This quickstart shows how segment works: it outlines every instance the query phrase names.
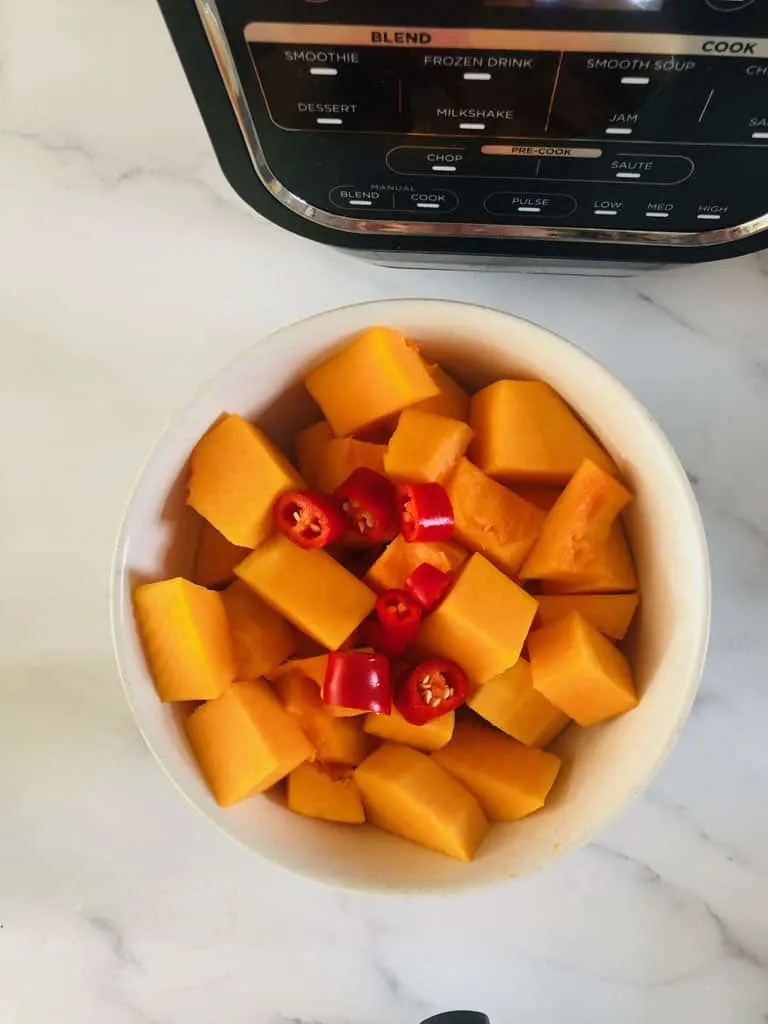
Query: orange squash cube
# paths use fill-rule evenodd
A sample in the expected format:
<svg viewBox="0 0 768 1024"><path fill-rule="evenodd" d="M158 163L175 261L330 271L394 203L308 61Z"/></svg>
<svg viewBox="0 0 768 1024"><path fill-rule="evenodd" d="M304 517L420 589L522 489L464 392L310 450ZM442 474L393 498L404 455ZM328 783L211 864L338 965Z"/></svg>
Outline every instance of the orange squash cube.
<svg viewBox="0 0 768 1024"><path fill-rule="evenodd" d="M550 485L566 484L586 457L609 473L616 473L615 464L564 401L550 385L539 381L502 380L488 386L472 397L470 422L475 434L471 450L473 461L491 476L513 485L520 482Z"/></svg>
<svg viewBox="0 0 768 1024"><path fill-rule="evenodd" d="M249 549L231 544L228 540L206 521L202 520L194 561L193 582L205 587L215 587L227 585L235 579L234 567L249 553Z"/></svg>
<svg viewBox="0 0 768 1024"><path fill-rule="evenodd" d="M335 436L330 425L325 421L321 421L299 432L296 444L296 455L299 472L303 478L312 488L319 488L319 480L326 449Z"/></svg>
<svg viewBox="0 0 768 1024"><path fill-rule="evenodd" d="M222 806L230 806L251 795L268 789L314 754L314 750L292 717L288 714L263 680L234 682L220 697L199 706L186 721L186 730L192 749L215 799Z"/></svg>
<svg viewBox="0 0 768 1024"><path fill-rule="evenodd" d="M371 742L362 729L362 722L331 717L323 703L316 683L300 672L294 671L281 675L274 683L274 690L288 712L294 716L303 732L316 751L319 759L326 762L357 765L366 757L370 750Z"/></svg>
<svg viewBox="0 0 768 1024"><path fill-rule="evenodd" d="M545 747L563 730L570 720L564 713L554 706L533 687L530 666L526 659L520 658L515 665L476 689L467 702L470 708L489 723L525 745L535 747Z"/></svg>
<svg viewBox="0 0 768 1024"><path fill-rule="evenodd" d="M589 573L571 577L567 580L546 580L541 584L544 594L592 594L629 592L637 589L638 582L632 556L621 521L617 519L611 529L606 546L601 550L593 571Z"/></svg>
<svg viewBox="0 0 768 1024"><path fill-rule="evenodd" d="M372 327L323 362L305 377L305 385L338 436L354 434L382 421L411 405L437 395L439 391L418 351L397 331L382 327Z"/></svg>
<svg viewBox="0 0 768 1024"><path fill-rule="evenodd" d="M248 548L255 548L272 529L272 505L282 493L301 484L300 478L288 461L263 432L238 415L225 415L199 441L192 453L187 503L209 522L233 544Z"/></svg>
<svg viewBox="0 0 768 1024"><path fill-rule="evenodd" d="M630 710L638 704L630 667L623 654L578 613L574 612L562 619L531 634L528 640L533 686L548 700L582 726L590 726Z"/></svg>
<svg viewBox="0 0 768 1024"><path fill-rule="evenodd" d="M375 590L379 592L389 589L402 589L408 577L421 563L428 563L448 574L458 569L467 558L467 552L450 542L422 542L406 543L400 534L389 545L366 574L365 581Z"/></svg>
<svg viewBox="0 0 768 1024"><path fill-rule="evenodd" d="M385 473L396 481L443 482L453 471L466 450L472 437L471 428L464 422L416 409L406 409L400 416L396 429L389 442L384 458Z"/></svg>
<svg viewBox="0 0 768 1024"><path fill-rule="evenodd" d="M230 626L237 678L243 680L255 679L264 675L291 655L295 650L298 638L295 629L241 581L237 580L221 593Z"/></svg>
<svg viewBox="0 0 768 1024"><path fill-rule="evenodd" d="M578 612L601 633L610 639L619 640L625 637L639 603L639 595L635 593L620 594L609 594L541 595L537 598L539 605L538 614L543 626L558 621L572 612Z"/></svg>
<svg viewBox="0 0 768 1024"><path fill-rule="evenodd" d="M545 514L487 475L466 459L462 459L446 486L453 507L455 523L454 537L458 543L482 554L503 571L511 575L516 574L539 534L545 519Z"/></svg>
<svg viewBox="0 0 768 1024"><path fill-rule="evenodd" d="M471 861L487 833L488 822L476 799L461 785L427 755L407 747L386 742L355 770L355 778L362 795L368 821L385 830L462 861Z"/></svg>
<svg viewBox="0 0 768 1024"><path fill-rule="evenodd" d="M235 677L235 665L227 617L221 595L180 578L139 585L133 595L136 618L150 670L160 699L164 702L208 700L219 697Z"/></svg>
<svg viewBox="0 0 768 1024"><path fill-rule="evenodd" d="M435 364L428 367L429 372L439 389L439 394L421 402L414 408L465 422L469 421L470 403L469 394L439 365Z"/></svg>
<svg viewBox="0 0 768 1024"><path fill-rule="evenodd" d="M493 821L515 821L527 816L543 806L560 770L561 760L554 754L522 745L515 740L481 724L467 721L457 723L453 739L445 748L432 754L432 759L474 794L487 816Z"/></svg>
<svg viewBox="0 0 768 1024"><path fill-rule="evenodd" d="M325 448L320 457L317 479L317 488L327 494L332 494L351 474L355 470L362 467L370 468L379 473L384 474L385 445L372 443L351 438L334 438Z"/></svg>
<svg viewBox="0 0 768 1024"><path fill-rule="evenodd" d="M422 725L412 725L394 707L390 715L368 714L364 724L365 732L378 738L406 745L427 752L438 750L449 742L453 734L456 713L450 712L433 719Z"/></svg>
<svg viewBox="0 0 768 1024"><path fill-rule="evenodd" d="M517 662L537 609L537 601L479 554L474 554L465 563L455 584L438 608L424 619L418 641L419 647L432 654L452 660L459 664L473 683L482 684L498 675Z"/></svg>
<svg viewBox="0 0 768 1024"><path fill-rule="evenodd" d="M287 781L287 804L290 810L315 819L348 824L364 824L365 816L361 795L351 772L317 762L306 762L292 772Z"/></svg>
<svg viewBox="0 0 768 1024"><path fill-rule="evenodd" d="M236 569L237 575L265 601L297 627L328 649L337 649L373 610L376 595L323 550L302 550L281 534L275 534L248 556Z"/></svg>
<svg viewBox="0 0 768 1024"><path fill-rule="evenodd" d="M538 538L529 553L520 571L521 579L550 579L566 581L592 575L600 567L613 524L622 510L632 501L632 495L624 486L589 460L585 459L546 518Z"/></svg>

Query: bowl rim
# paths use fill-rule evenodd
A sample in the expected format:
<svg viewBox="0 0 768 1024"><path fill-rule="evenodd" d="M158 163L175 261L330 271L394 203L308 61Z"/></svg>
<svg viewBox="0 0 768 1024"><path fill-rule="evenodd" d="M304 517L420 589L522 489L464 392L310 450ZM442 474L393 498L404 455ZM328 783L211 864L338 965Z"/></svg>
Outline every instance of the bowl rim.
<svg viewBox="0 0 768 1024"><path fill-rule="evenodd" d="M530 319L494 306L448 299L405 297L390 299L375 299L332 307L289 322L260 336L206 377L187 400L171 413L134 476L119 523L110 569L109 596L112 647L120 683L136 727L157 764L183 799L212 827L250 854L290 875L301 877L333 889L387 895L458 896L491 889L533 876L594 839L649 786L672 751L688 719L702 679L710 640L712 605L712 578L708 544L700 507L680 457L655 418L633 392L601 362L568 338ZM702 578L705 584L691 645L697 650L677 720L666 741L619 804L609 805L568 845L556 848L531 870L517 876L469 879L465 884L435 889L412 885L334 879L279 861L256 849L212 817L183 787L147 734L135 704L122 650L127 628L123 602L125 583L125 563L121 556L128 542L131 515L142 481L179 419L189 413L213 384L241 364L249 363L255 352L286 331L353 309L361 311L371 307L396 309L415 305L422 307L449 307L493 314L535 328L574 352L597 372L609 379L629 405L642 415L660 450L664 453L682 486Z"/></svg>

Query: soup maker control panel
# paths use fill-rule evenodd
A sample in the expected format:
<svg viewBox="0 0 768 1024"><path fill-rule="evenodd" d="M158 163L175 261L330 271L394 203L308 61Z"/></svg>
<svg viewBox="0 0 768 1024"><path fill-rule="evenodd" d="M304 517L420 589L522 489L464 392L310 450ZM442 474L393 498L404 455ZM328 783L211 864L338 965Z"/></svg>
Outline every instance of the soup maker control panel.
<svg viewBox="0 0 768 1024"><path fill-rule="evenodd" d="M447 250L541 251L541 246L610 247L613 258L621 247L680 251L710 251L709 258L760 247L768 222L768 14L761 0L516 0L445 2L436 23L434 3L365 3L348 0L189 0L223 87L256 183L283 212L275 219L304 234L356 248L401 247ZM190 70L193 58L179 46L204 114L207 105Z"/></svg>

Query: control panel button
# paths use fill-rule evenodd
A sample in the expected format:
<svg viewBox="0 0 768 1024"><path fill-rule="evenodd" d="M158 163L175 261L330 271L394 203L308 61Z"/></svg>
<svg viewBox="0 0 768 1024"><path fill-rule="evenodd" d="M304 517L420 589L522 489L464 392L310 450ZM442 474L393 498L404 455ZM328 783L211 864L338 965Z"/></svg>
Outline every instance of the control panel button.
<svg viewBox="0 0 768 1024"><path fill-rule="evenodd" d="M695 216L698 226L707 225L715 226L728 219L730 208L729 203L709 202L702 202L697 205Z"/></svg>
<svg viewBox="0 0 768 1024"><path fill-rule="evenodd" d="M329 200L335 207L345 210L363 211L367 209L374 210L392 210L394 205L392 193L376 189L365 189L352 186L337 186L329 191Z"/></svg>
<svg viewBox="0 0 768 1024"><path fill-rule="evenodd" d="M410 211L416 213L451 213L459 206L458 196L450 190L425 188L424 190L418 190L396 193L395 208L402 211Z"/></svg>
<svg viewBox="0 0 768 1024"><path fill-rule="evenodd" d="M669 229L671 226L669 222L675 219L675 215L681 203L673 201L653 199L645 202L641 211L648 230L656 230Z"/></svg>
<svg viewBox="0 0 768 1024"><path fill-rule="evenodd" d="M612 220L619 217L624 211L627 205L626 201L621 199L607 198L594 198L591 202L591 213L593 218L597 220Z"/></svg>
<svg viewBox="0 0 768 1024"><path fill-rule="evenodd" d="M423 49L408 54L409 65L406 77L405 106L412 130L416 132L504 136L536 135L544 132L560 54L547 52L446 51Z"/></svg>
<svg viewBox="0 0 768 1024"><path fill-rule="evenodd" d="M386 158L388 167L396 173L410 175L417 174L436 178L463 177L513 178L535 178L539 161L538 157L512 154L493 155L484 152L486 147L399 146L389 151Z"/></svg>
<svg viewBox="0 0 768 1024"><path fill-rule="evenodd" d="M399 131L405 127L402 119L399 80L379 52L365 48L282 46L251 44L251 52L271 118L278 126L293 130L343 131L348 130L379 131Z"/></svg>
<svg viewBox="0 0 768 1024"><path fill-rule="evenodd" d="M627 184L652 183L659 185L677 185L690 178L694 170L694 163L689 157L678 155L664 155L645 153L623 152L613 155L604 155L599 159L589 161L569 158L557 159L546 158L541 161L539 177L544 179L582 181L614 181Z"/></svg>
<svg viewBox="0 0 768 1024"><path fill-rule="evenodd" d="M497 192L488 196L484 202L484 209L493 216L535 220L546 218L562 218L570 215L577 209L577 200L571 196L564 194L517 192Z"/></svg>
<svg viewBox="0 0 768 1024"><path fill-rule="evenodd" d="M609 163L612 178L618 181L629 182L646 182L665 185L680 184L690 177L694 169L693 161L689 157L679 156L640 155L622 154L611 159Z"/></svg>
<svg viewBox="0 0 768 1024"><path fill-rule="evenodd" d="M462 147L448 147L400 146L389 151L387 155L387 166L396 173L407 174L452 175L465 173L465 167L472 163L467 150Z"/></svg>

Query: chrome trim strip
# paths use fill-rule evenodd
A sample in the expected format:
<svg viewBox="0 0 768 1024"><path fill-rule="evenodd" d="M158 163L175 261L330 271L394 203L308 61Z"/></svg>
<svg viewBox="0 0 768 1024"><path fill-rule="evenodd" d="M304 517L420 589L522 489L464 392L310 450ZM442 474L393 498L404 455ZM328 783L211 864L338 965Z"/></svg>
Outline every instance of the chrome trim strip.
<svg viewBox="0 0 768 1024"><path fill-rule="evenodd" d="M768 57L768 39L644 33L577 32L491 29L456 29L419 27L259 22L251 22L244 28L247 42L376 47L412 47L416 49L515 50L554 52L630 53L683 55L698 54L714 57Z"/></svg>
<svg viewBox="0 0 768 1024"><path fill-rule="evenodd" d="M724 244L746 238L768 229L768 213L738 226L702 232L671 232L555 227L528 225L494 225L478 223L457 223L403 220L397 221L380 221L342 216L313 206L292 192L275 177L266 160L221 18L216 0L195 0L195 4L221 75L256 173L265 188L284 206L297 215L327 228L370 237L396 235L437 237L494 238L623 244L701 246Z"/></svg>

